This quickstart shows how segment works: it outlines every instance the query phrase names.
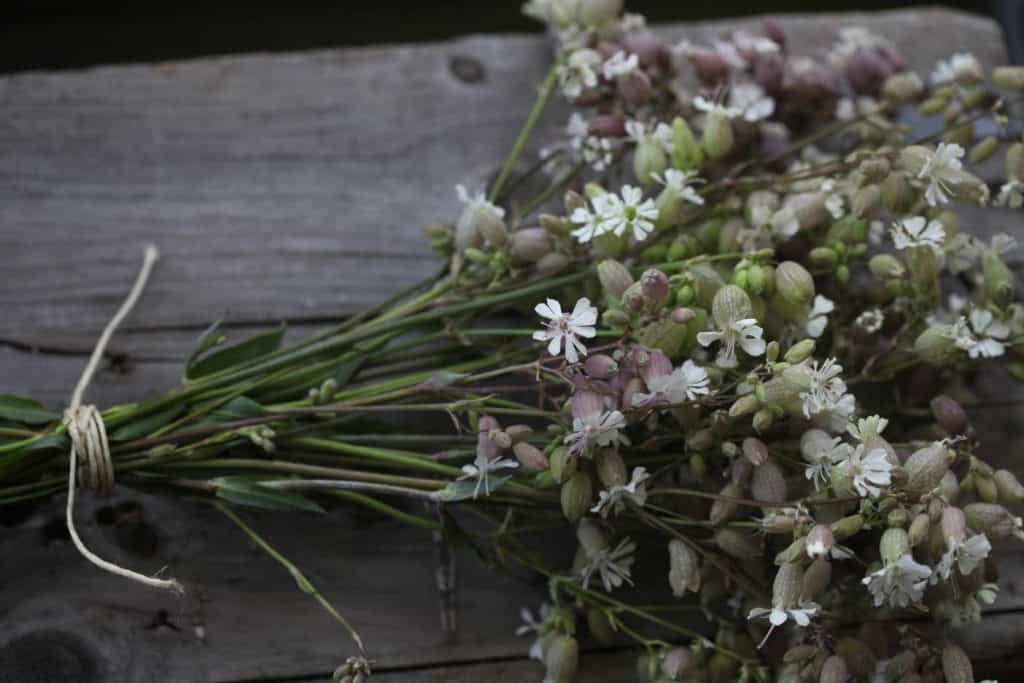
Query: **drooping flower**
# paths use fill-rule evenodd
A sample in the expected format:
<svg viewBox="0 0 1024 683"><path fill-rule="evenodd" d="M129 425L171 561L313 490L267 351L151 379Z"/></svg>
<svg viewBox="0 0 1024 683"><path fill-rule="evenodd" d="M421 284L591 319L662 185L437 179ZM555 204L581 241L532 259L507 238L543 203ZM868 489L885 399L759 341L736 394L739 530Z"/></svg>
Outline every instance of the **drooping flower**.
<svg viewBox="0 0 1024 683"><path fill-rule="evenodd" d="M775 102L773 98L767 96L763 88L755 83L749 82L736 84L731 87L729 93L729 107L738 111L743 120L751 123L767 119L775 112Z"/></svg>
<svg viewBox="0 0 1024 683"><path fill-rule="evenodd" d="M900 250L916 247L929 247L938 252L941 251L946 234L942 222L937 220L928 221L924 216L914 216L894 222L890 231L895 247Z"/></svg>
<svg viewBox="0 0 1024 683"><path fill-rule="evenodd" d="M809 373L810 384L808 390L799 395L802 400L803 415L809 419L819 414L832 412L838 410L844 414L852 414L855 407L853 395L847 393L847 387L841 376L843 368L837 362L835 358L829 358L822 362L815 360L810 362L807 366Z"/></svg>
<svg viewBox="0 0 1024 683"><path fill-rule="evenodd" d="M1010 334L1010 328L1004 323L996 319L992 313L986 309L975 308L968 316L959 318L950 328L949 336L957 347L966 351L971 358L994 358L1005 354L1005 342Z"/></svg>
<svg viewBox="0 0 1024 683"><path fill-rule="evenodd" d="M961 574L965 576L973 572L980 562L987 558L992 548L986 534L980 533L963 540L952 538L947 539L947 550L936 567L934 578L949 579L955 565Z"/></svg>
<svg viewBox="0 0 1024 683"><path fill-rule="evenodd" d="M931 75L932 84L939 85L955 81L970 80L980 80L984 78L984 72L980 63L974 55L969 53L955 53L948 59L938 61Z"/></svg>
<svg viewBox="0 0 1024 683"><path fill-rule="evenodd" d="M479 453L473 463L465 465L461 468L464 474L457 479L462 480L476 478L477 482L473 494L473 499L477 498L482 488L485 497L491 494L489 477L490 473L506 469L515 469L520 465L517 461L507 458L488 459Z"/></svg>
<svg viewBox="0 0 1024 683"><path fill-rule="evenodd" d="M767 618L771 625L767 634L759 645L761 648L769 638L775 627L781 626L790 620L802 627L808 626L820 607L814 603L804 603L797 607L785 608L781 607L763 608L753 608L748 615L748 620L760 618Z"/></svg>
<svg viewBox="0 0 1024 683"><path fill-rule="evenodd" d="M651 478L644 467L637 467L633 470L630 481L626 484L613 486L606 490L599 491L599 501L591 508L591 512L597 513L606 519L611 511L619 515L626 507L628 503L642 508L646 501L646 482Z"/></svg>
<svg viewBox="0 0 1024 683"><path fill-rule="evenodd" d="M652 177L661 184L675 191L681 199L697 205L704 205L704 199L691 184L696 180L696 171L682 171L672 168L667 168L663 176L656 173L652 174Z"/></svg>
<svg viewBox="0 0 1024 683"><path fill-rule="evenodd" d="M920 601L932 572L930 568L915 561L908 552L894 562L870 574L862 579L862 583L867 586L872 595L876 608L886 604L890 606L903 608Z"/></svg>
<svg viewBox="0 0 1024 683"><path fill-rule="evenodd" d="M588 48L574 50L565 61L558 66L558 76L560 87L567 98L572 99L579 97L583 90L593 88L598 85L598 75L597 70L602 62L601 54Z"/></svg>
<svg viewBox="0 0 1024 683"><path fill-rule="evenodd" d="M939 143L934 153L929 155L918 174L918 178L924 180L928 183L925 195L926 201L932 206L949 202L952 192L950 185L959 182L962 165L960 160L966 152L960 145L953 143Z"/></svg>
<svg viewBox="0 0 1024 683"><path fill-rule="evenodd" d="M629 445L629 439L620 431L626 427L625 416L618 410L592 412L581 417L574 417L573 424L573 432L565 437L564 442L570 445L570 453L576 454L583 453L593 446Z"/></svg>
<svg viewBox="0 0 1024 683"><path fill-rule="evenodd" d="M603 234L610 231L611 226L602 212L605 206L607 195L600 195L592 200L593 210L581 206L574 209L570 217L571 222L580 226L570 233L581 243L586 243Z"/></svg>
<svg viewBox="0 0 1024 683"><path fill-rule="evenodd" d="M822 430L812 429L805 433L801 439L800 447L803 458L808 464L805 469L805 477L813 483L816 491L828 486L830 480L832 467L846 460L852 455L853 447L848 444L842 442L840 437L832 437Z"/></svg>
<svg viewBox="0 0 1024 683"><path fill-rule="evenodd" d="M995 202L995 206L1007 207L1014 209L1018 209L1024 206L1024 182L1018 179L1012 178L1001 186Z"/></svg>
<svg viewBox="0 0 1024 683"><path fill-rule="evenodd" d="M820 294L815 296L815 298L805 326L806 331L809 336L813 338L818 338L823 334L828 322L828 314L834 311L834 302Z"/></svg>
<svg viewBox="0 0 1024 683"><path fill-rule="evenodd" d="M885 448L873 448L869 450L861 443L854 450L848 459L838 465L852 478L853 485L859 496L864 497L877 497L881 492L881 487L890 486L892 465Z"/></svg>
<svg viewBox="0 0 1024 683"><path fill-rule="evenodd" d="M590 581L595 574L599 576L605 591L610 592L626 583L632 584L631 575L631 568L635 560L633 554L638 546L627 536L614 549L606 548L595 553L581 570L582 583L585 589L589 588Z"/></svg>
<svg viewBox="0 0 1024 683"><path fill-rule="evenodd" d="M559 302L550 298L544 303L537 304L535 310L538 315L548 320L545 329L533 333L533 340L548 342L548 352L554 357L562 352L563 343L566 360L570 363L578 362L579 356L588 354L586 348L576 337L593 338L596 334L595 326L598 310L590 304L590 300L584 297L577 301L572 312L567 314L563 312Z"/></svg>
<svg viewBox="0 0 1024 683"><path fill-rule="evenodd" d="M830 178L822 180L819 190L825 197L825 206L828 211L834 220L840 220L845 214L845 198L838 190L836 181Z"/></svg>
<svg viewBox="0 0 1024 683"><path fill-rule="evenodd" d="M706 347L716 342L721 343L716 360L716 364L721 367L735 367L738 363L736 355L736 348L737 344L750 356L756 357L765 353L766 344L763 338L763 328L759 326L755 318L745 318L733 321L718 331L703 331L698 333L697 340L702 346Z"/></svg>
<svg viewBox="0 0 1024 683"><path fill-rule="evenodd" d="M710 100L702 96L696 96L692 102L693 106L698 110L708 114L719 113L730 119L738 117L743 113L739 108L731 106L727 106L721 103Z"/></svg>
<svg viewBox="0 0 1024 683"><path fill-rule="evenodd" d="M620 237L629 231L637 241L645 239L654 229L654 222L658 216L658 210L653 199L643 199L642 189L632 186L624 185L619 195L609 193L601 196L604 198L598 210L608 225L608 230Z"/></svg>
<svg viewBox="0 0 1024 683"><path fill-rule="evenodd" d="M646 382L649 393L635 393L632 400L634 407L654 405L677 405L687 401L694 401L710 392L708 375L705 369L697 365L691 360L687 360L678 368L669 374L651 378Z"/></svg>
<svg viewBox="0 0 1024 683"><path fill-rule="evenodd" d="M529 650L529 658L543 662L542 636L546 620L551 611L550 605L544 602L539 609L536 618L529 608L523 607L520 612L520 616L523 622L515 631L515 635L520 636L534 634L534 640Z"/></svg>
<svg viewBox="0 0 1024 683"><path fill-rule="evenodd" d="M639 65L638 55L631 53L627 55L624 51L619 50L603 64L602 71L604 77L609 80L613 80L618 77L626 75L637 69Z"/></svg>

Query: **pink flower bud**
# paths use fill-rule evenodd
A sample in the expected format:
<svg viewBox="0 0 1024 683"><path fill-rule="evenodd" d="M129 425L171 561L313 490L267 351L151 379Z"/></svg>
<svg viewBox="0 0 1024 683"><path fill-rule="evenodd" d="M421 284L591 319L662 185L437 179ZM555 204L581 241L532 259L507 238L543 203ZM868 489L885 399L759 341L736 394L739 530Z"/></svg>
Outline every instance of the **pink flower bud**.
<svg viewBox="0 0 1024 683"><path fill-rule="evenodd" d="M733 483L738 484L743 484L749 482L753 472L754 466L751 461L745 458L740 458L733 461L730 471L730 478Z"/></svg>
<svg viewBox="0 0 1024 683"><path fill-rule="evenodd" d="M863 48L856 51L846 63L846 75L857 92L876 96L880 91L883 82L893 73L891 65L880 52Z"/></svg>
<svg viewBox="0 0 1024 683"><path fill-rule="evenodd" d="M589 133L599 137L620 138L626 135L625 126L625 116L621 114L599 114L590 121L589 128Z"/></svg>
<svg viewBox="0 0 1024 683"><path fill-rule="evenodd" d="M819 524L813 527L808 534L806 548L807 553L810 558L814 558L828 555L834 545L834 535L829 525Z"/></svg>
<svg viewBox="0 0 1024 683"><path fill-rule="evenodd" d="M718 52L707 48L693 48L689 56L698 78L703 85L711 87L719 86L728 80L730 73L730 67Z"/></svg>
<svg viewBox="0 0 1024 683"><path fill-rule="evenodd" d="M639 70L634 70L617 78L616 83L618 93L629 106L636 108L647 104L653 96L654 92L651 81L647 74Z"/></svg>
<svg viewBox="0 0 1024 683"><path fill-rule="evenodd" d="M943 537L947 542L959 543L966 539L967 531L967 526L965 514L960 508L953 506L947 506L943 509L941 521L941 526Z"/></svg>
<svg viewBox="0 0 1024 683"><path fill-rule="evenodd" d="M939 395L932 399L930 403L931 412L939 426L947 433L954 436L965 434L970 427L969 420L964 410L958 402L946 395Z"/></svg>
<svg viewBox="0 0 1024 683"><path fill-rule="evenodd" d="M765 36L777 44L781 47L785 47L786 43L786 37L785 30L781 22L777 19L773 17L766 17L762 19L762 30Z"/></svg>
<svg viewBox="0 0 1024 683"><path fill-rule="evenodd" d="M664 353L659 350L652 350L646 361L643 365L640 371L641 376L647 384L653 379L663 377L672 373L673 369L671 360Z"/></svg>
<svg viewBox="0 0 1024 683"><path fill-rule="evenodd" d="M498 458L499 451L499 445L496 440L492 437L492 433L500 431L500 425L496 419L490 416L482 416L478 423L478 437L476 450L477 458L483 459L487 461L492 461Z"/></svg>
<svg viewBox="0 0 1024 683"><path fill-rule="evenodd" d="M762 466L767 460L769 455L767 447L762 440L752 437L747 437L742 443L742 451L745 458L754 466Z"/></svg>
<svg viewBox="0 0 1024 683"><path fill-rule="evenodd" d="M606 379L618 370L618 363L610 356L606 354L596 354L587 358L584 364L584 368L589 376L600 379Z"/></svg>
<svg viewBox="0 0 1024 683"><path fill-rule="evenodd" d="M624 44L627 51L637 55L640 66L645 69L653 67L665 67L669 58L669 51L653 32L645 30L631 32L624 37Z"/></svg>
<svg viewBox="0 0 1024 683"><path fill-rule="evenodd" d="M640 282L644 295L650 299L656 306L661 304L668 297L670 290L670 285L668 277L664 272L656 269L648 269L642 274Z"/></svg>
<svg viewBox="0 0 1024 683"><path fill-rule="evenodd" d="M682 325L688 323L696 318L696 314L692 309L685 307L678 307L672 311L670 316L673 322Z"/></svg>
<svg viewBox="0 0 1024 683"><path fill-rule="evenodd" d="M519 442L514 445L513 450L515 457L525 471L530 472L539 472L547 470L549 466L548 460L542 451L527 442Z"/></svg>
<svg viewBox="0 0 1024 683"><path fill-rule="evenodd" d="M601 395L592 391L581 390L576 392L572 398L572 413L574 418L584 419L589 416L600 413L604 411L604 401Z"/></svg>
<svg viewBox="0 0 1024 683"><path fill-rule="evenodd" d="M781 93L784 81L785 69L783 60L778 55L759 55L754 62L754 79L768 94L774 96Z"/></svg>

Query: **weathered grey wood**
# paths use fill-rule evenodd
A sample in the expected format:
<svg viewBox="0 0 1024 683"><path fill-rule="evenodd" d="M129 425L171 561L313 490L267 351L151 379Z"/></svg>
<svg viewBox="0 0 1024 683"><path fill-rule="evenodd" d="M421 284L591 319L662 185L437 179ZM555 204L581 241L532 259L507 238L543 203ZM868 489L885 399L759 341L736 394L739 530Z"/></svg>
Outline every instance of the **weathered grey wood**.
<svg viewBox="0 0 1024 683"><path fill-rule="evenodd" d="M132 281L144 242L156 241L165 255L141 305L111 346L119 361L94 381L89 397L102 405L141 399L178 381L182 359L199 331L222 313L255 329L282 319L305 321L339 317L376 302L432 272L436 264L419 232L424 223L452 218L457 207L452 187L457 181L477 186L500 165L547 66L544 38L488 35L429 45L245 56L52 74L40 73L0 78L0 293L0 339L17 343L0 349L0 392L28 393L59 407L82 369L84 356ZM142 556L148 534L119 532L89 522L91 499L85 498L78 514L89 543L101 554L146 571L163 567L191 587L182 601L134 587L90 568L60 536L60 500L51 501L0 539L0 682L33 652L55 667L48 680L82 680L80 652L96 658L96 681L248 681L325 675L351 651L344 633L276 566L215 512L189 503L121 493L140 502L158 541L155 556ZM466 555L459 564L460 633L447 643L438 629L433 547L422 534L345 510L321 518L246 514L262 534L303 568L363 631L388 681L536 680L539 665L522 659L527 643L512 637L520 605L537 605L545 591L493 573ZM987 65L1006 60L1002 37L990 21L937 9L849 16L786 17L795 52L823 52L839 24L864 24L900 43L914 67L925 71L952 51L971 50ZM969 633L977 652L997 658L1024 642L1017 616L1008 613ZM629 680L632 655L585 657L583 680ZM669 36L700 41L755 19L658 28ZM449 66L456 56L478 60L485 76L479 81L460 80ZM1010 572L996 609L1024 607L1016 573ZM545 119L540 138L562 124L566 109L555 107ZM1015 412L1001 421L1006 437L1019 438ZM1022 559L1013 553L1003 566L1020 568ZM450 666L494 658L510 661Z"/></svg>

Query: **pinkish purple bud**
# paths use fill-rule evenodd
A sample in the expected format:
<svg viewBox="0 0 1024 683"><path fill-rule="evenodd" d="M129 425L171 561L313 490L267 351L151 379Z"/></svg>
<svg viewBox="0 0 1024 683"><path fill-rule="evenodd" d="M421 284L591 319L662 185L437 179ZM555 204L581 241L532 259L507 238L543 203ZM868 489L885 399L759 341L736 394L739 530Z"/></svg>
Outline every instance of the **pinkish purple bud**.
<svg viewBox="0 0 1024 683"><path fill-rule="evenodd" d="M643 293L647 297L653 301L654 305L660 305L668 296L670 292L670 284L668 276L662 271L655 269L648 269L642 275L640 280Z"/></svg>
<svg viewBox="0 0 1024 683"><path fill-rule="evenodd" d="M762 30L765 36L783 48L786 44L786 37L785 30L781 22L777 19L773 17L764 17L762 20Z"/></svg>
<svg viewBox="0 0 1024 683"><path fill-rule="evenodd" d="M846 75L857 92L872 95L878 94L885 79L893 73L892 66L878 50L860 48L846 62Z"/></svg>
<svg viewBox="0 0 1024 683"><path fill-rule="evenodd" d="M598 42L594 48L600 55L603 61L606 61L610 59L617 53L621 51L626 53L626 50L621 43L613 42L607 40L603 40Z"/></svg>
<svg viewBox="0 0 1024 683"><path fill-rule="evenodd" d="M811 559L828 555L834 546L835 541L833 532L829 525L819 524L813 527L808 534L806 545L806 552Z"/></svg>
<svg viewBox="0 0 1024 683"><path fill-rule="evenodd" d="M625 126L625 116L621 114L599 114L592 119L589 124L589 133L599 137L620 138L626 135Z"/></svg>
<svg viewBox="0 0 1024 683"><path fill-rule="evenodd" d="M732 462L730 470L730 478L733 483L738 484L743 484L748 483L753 473L754 465L747 458L738 458Z"/></svg>
<svg viewBox="0 0 1024 683"><path fill-rule="evenodd" d="M930 403L931 412L939 426L947 433L954 436L966 434L970 426L967 414L958 402L946 395L939 395L932 399Z"/></svg>
<svg viewBox="0 0 1024 683"><path fill-rule="evenodd" d="M967 531L967 524L965 514L960 508L953 506L946 506L942 511L941 526L943 539L949 542L959 543L966 539Z"/></svg>
<svg viewBox="0 0 1024 683"><path fill-rule="evenodd" d="M650 78L643 72L636 69L616 78L616 84L618 93L627 104L635 108L647 104L653 96L654 92Z"/></svg>
<svg viewBox="0 0 1024 683"><path fill-rule="evenodd" d="M527 442L519 442L514 445L513 452L524 471L531 472L539 472L547 470L549 466L548 460L542 451Z"/></svg>
<svg viewBox="0 0 1024 683"><path fill-rule="evenodd" d="M628 409L633 407L633 397L640 393L645 393L645 388L643 382L637 377L632 377L626 384L622 392L622 405Z"/></svg>
<svg viewBox="0 0 1024 683"><path fill-rule="evenodd" d="M641 376L646 383L650 383L652 379L663 377L672 373L673 369L672 363L668 356L661 351L656 349L651 351L646 362L643 365L640 371Z"/></svg>
<svg viewBox="0 0 1024 683"><path fill-rule="evenodd" d="M693 48L689 56L698 78L703 85L713 87L721 85L728 80L730 73L730 66L718 52L705 48Z"/></svg>
<svg viewBox="0 0 1024 683"><path fill-rule="evenodd" d="M670 316L673 322L682 325L688 323L696 318L696 313L692 309L684 307L678 307L673 310Z"/></svg>
<svg viewBox="0 0 1024 683"><path fill-rule="evenodd" d="M759 439L752 437L747 437L742 443L742 451L744 456L752 465L757 466L763 465L767 461L769 453L766 445Z"/></svg>
<svg viewBox="0 0 1024 683"><path fill-rule="evenodd" d="M583 419L592 415L604 412L604 400L600 394L592 391L579 390L572 396L572 413L574 418Z"/></svg>
<svg viewBox="0 0 1024 683"><path fill-rule="evenodd" d="M610 356L606 354L596 354L587 358L584 364L584 368L589 376L598 379L606 379L618 370L618 363Z"/></svg>
<svg viewBox="0 0 1024 683"><path fill-rule="evenodd" d="M669 58L669 51L652 31L635 31L626 35L623 40L626 50L637 55L639 64L643 69L665 66Z"/></svg>
<svg viewBox="0 0 1024 683"><path fill-rule="evenodd" d="M777 55L761 55L754 61L754 79L768 94L774 96L782 92L785 74L785 67L782 58Z"/></svg>
<svg viewBox="0 0 1024 683"><path fill-rule="evenodd" d="M500 425L496 419L490 416L482 416L479 421L478 426L478 437L476 451L477 458L487 461L492 461L498 458L499 450L499 443L492 437L492 433L500 432Z"/></svg>

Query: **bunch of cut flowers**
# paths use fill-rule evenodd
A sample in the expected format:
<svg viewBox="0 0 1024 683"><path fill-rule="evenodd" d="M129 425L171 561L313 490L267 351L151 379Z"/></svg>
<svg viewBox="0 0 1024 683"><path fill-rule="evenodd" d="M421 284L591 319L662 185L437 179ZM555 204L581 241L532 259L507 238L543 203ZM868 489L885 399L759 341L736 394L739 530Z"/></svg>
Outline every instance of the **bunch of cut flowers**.
<svg viewBox="0 0 1024 683"><path fill-rule="evenodd" d="M269 551L350 631L358 647L335 676L350 683L369 677L372 663L354 625L243 520L240 507L319 511L330 500L368 507L453 542L468 543L500 569L528 570L546 579L550 602L523 616L546 682L568 683L578 668L581 638L636 644L641 682L973 682L972 664L946 632L979 621L998 593L992 548L1024 539L1014 507L1024 501L1024 487L969 418L970 380L986 367L1024 380L1024 313L1007 260L1016 245L1010 234L979 235L956 205L999 205L1013 228L1024 199L1024 149L1017 120L1024 68L985 68L971 54L955 54L922 76L910 70L894 44L860 27L843 28L826 56L793 55L779 23L724 35L708 45L668 44L616 0L530 0L523 11L547 24L555 46L551 70L499 177L480 193L458 187L462 213L426 231L446 266L437 276L379 306L298 343L282 345L282 329L230 345L216 325L201 338L180 386L148 401L102 410L111 468L122 486L209 500ZM0 504L49 496L68 488L69 424L29 399L0 400ZM521 163L545 104L558 96L574 109L562 138L545 140L535 163ZM551 530L575 541L575 559L554 565L536 530Z"/></svg>

